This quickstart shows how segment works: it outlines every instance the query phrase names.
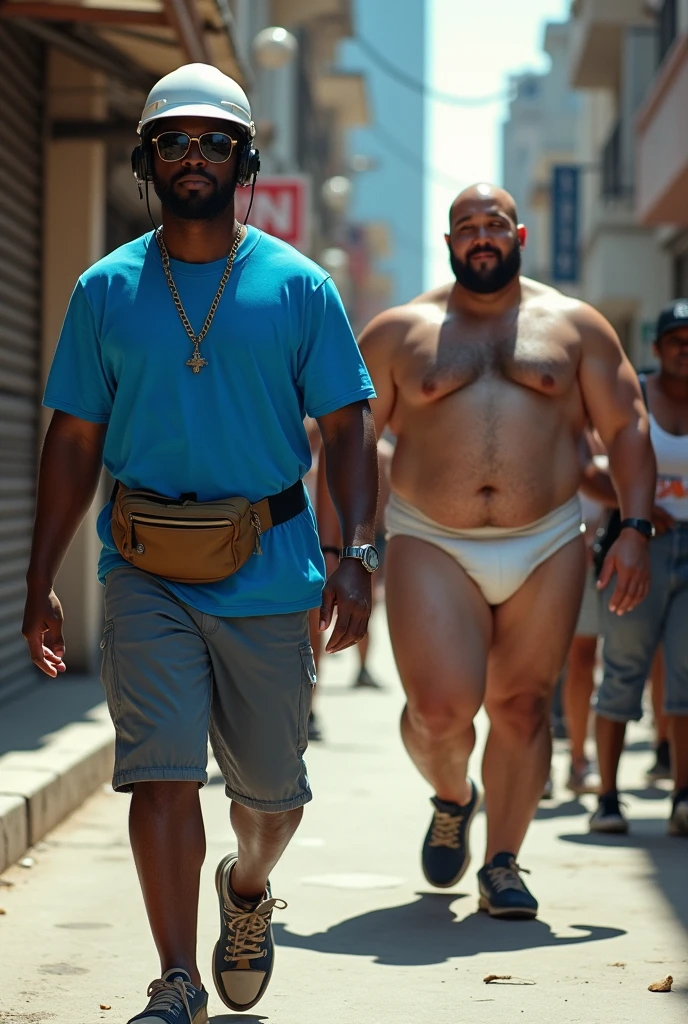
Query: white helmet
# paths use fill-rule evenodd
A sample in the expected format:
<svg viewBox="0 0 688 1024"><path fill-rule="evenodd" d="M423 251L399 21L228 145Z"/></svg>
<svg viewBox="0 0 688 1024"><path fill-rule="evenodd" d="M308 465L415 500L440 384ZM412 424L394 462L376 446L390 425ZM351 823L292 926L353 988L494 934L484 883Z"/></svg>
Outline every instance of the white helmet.
<svg viewBox="0 0 688 1024"><path fill-rule="evenodd" d="M161 118L172 116L209 117L228 120L241 126L252 140L255 135L255 129L247 96L238 83L215 67L204 63L193 63L185 65L166 75L154 85L147 99L137 130L140 135L147 125Z"/></svg>

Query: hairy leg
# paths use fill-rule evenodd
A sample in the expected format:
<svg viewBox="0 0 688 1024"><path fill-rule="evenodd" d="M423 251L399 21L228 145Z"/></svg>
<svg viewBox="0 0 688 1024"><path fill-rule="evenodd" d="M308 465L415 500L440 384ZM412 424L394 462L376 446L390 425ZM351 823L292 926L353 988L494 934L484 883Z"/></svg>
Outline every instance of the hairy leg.
<svg viewBox="0 0 688 1024"><path fill-rule="evenodd" d="M477 587L455 560L435 546L415 538L397 535L389 543L387 555L387 607L391 638L397 664L407 698L407 704L402 717L402 736L407 750L417 768L442 800L462 804L470 799L471 792L466 777L467 763L475 741L473 719L483 700L487 655L492 633L492 617L490 609Z"/></svg>
<svg viewBox="0 0 688 1024"><path fill-rule="evenodd" d="M567 671L564 683L563 696L572 762L576 768L581 768L586 759L585 750L585 743L590 712L590 704L594 686L594 672L596 656L597 638L589 636L574 636L569 649Z"/></svg>
<svg viewBox="0 0 688 1024"><path fill-rule="evenodd" d="M584 581L585 565L583 540L578 538L562 548L535 570L516 594L495 610L495 636L489 662L486 705L491 724L483 765L488 832L487 861L502 850L517 854L536 809L549 771L551 755L549 712L552 693L569 647L577 619Z"/></svg>
<svg viewBox="0 0 688 1024"><path fill-rule="evenodd" d="M196 986L200 986L200 977L196 961L197 924L200 874L205 855L205 836L200 804L198 782L140 782L135 784L130 809L130 839L148 917L161 964L161 974L173 967L185 968Z"/></svg>

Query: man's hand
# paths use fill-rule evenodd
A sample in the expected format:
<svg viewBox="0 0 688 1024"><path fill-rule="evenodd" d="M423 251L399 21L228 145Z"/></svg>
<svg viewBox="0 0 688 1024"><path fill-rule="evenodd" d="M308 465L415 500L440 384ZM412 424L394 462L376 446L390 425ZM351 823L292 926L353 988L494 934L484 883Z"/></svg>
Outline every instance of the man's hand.
<svg viewBox="0 0 688 1024"><path fill-rule="evenodd" d="M65 649L63 634L63 614L61 605L52 588L45 585L29 585L22 630L23 635L27 641L32 661L47 675L52 678L65 671L66 667L63 660Z"/></svg>
<svg viewBox="0 0 688 1024"><path fill-rule="evenodd" d="M319 629L322 633L328 629L332 621L335 605L337 609L336 623L331 637L326 647L326 653L335 653L360 642L366 634L372 606L372 574L367 571L358 559L344 558L329 577L324 588L320 614Z"/></svg>
<svg viewBox="0 0 688 1024"><path fill-rule="evenodd" d="M631 610L648 595L650 579L650 563L648 546L650 542L634 529L627 528L622 530L618 539L611 547L605 559L597 586L601 590L607 586L616 572L617 582L609 604L610 610L621 616Z"/></svg>

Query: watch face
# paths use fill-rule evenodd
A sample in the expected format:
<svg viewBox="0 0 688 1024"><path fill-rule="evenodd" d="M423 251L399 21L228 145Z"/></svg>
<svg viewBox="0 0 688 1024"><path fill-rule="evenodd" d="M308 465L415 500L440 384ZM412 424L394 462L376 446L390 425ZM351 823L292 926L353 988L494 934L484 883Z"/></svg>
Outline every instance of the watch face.
<svg viewBox="0 0 688 1024"><path fill-rule="evenodd" d="M364 558L364 563L371 571L375 571L379 566L379 554L373 545L366 547Z"/></svg>

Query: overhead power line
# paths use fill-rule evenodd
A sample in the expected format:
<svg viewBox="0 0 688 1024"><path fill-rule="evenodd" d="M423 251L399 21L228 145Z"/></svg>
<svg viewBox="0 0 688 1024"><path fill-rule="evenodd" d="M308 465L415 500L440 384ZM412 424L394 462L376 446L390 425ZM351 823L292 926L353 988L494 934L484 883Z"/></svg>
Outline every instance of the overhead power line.
<svg viewBox="0 0 688 1024"><path fill-rule="evenodd" d="M446 93L428 86L425 82L415 78L396 66L390 61L368 41L359 35L355 35L354 40L361 49L377 67L390 77L406 87L431 100L445 104L466 107L477 107L489 105L509 98L509 93L504 91L490 95L471 97Z"/></svg>

